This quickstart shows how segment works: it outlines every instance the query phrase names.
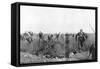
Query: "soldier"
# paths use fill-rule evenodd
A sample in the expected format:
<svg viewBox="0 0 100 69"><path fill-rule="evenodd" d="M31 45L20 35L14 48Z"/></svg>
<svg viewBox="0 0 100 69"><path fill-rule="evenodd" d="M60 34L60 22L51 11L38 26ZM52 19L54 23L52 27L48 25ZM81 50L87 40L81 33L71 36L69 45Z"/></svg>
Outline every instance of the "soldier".
<svg viewBox="0 0 100 69"><path fill-rule="evenodd" d="M30 44L33 40L29 33L27 32L26 31L23 35L23 39L28 41Z"/></svg>
<svg viewBox="0 0 100 69"><path fill-rule="evenodd" d="M56 39L58 40L60 33L59 33L57 34L56 35Z"/></svg>
<svg viewBox="0 0 100 69"><path fill-rule="evenodd" d="M39 34L39 39L43 39L43 33L41 31Z"/></svg>
<svg viewBox="0 0 100 69"><path fill-rule="evenodd" d="M90 52L89 57L91 55L93 56L91 56L93 60L94 58L95 60L95 44L92 44L89 49L89 54Z"/></svg>
<svg viewBox="0 0 100 69"><path fill-rule="evenodd" d="M66 48L65 53L65 57L68 58L69 58L70 51L69 46L69 34L67 32L65 35L65 50Z"/></svg>
<svg viewBox="0 0 100 69"><path fill-rule="evenodd" d="M43 33L41 32L38 34L39 38L39 47L41 47L43 42Z"/></svg>
<svg viewBox="0 0 100 69"><path fill-rule="evenodd" d="M30 31L28 32L30 36L33 36L34 35L33 32Z"/></svg>
<svg viewBox="0 0 100 69"><path fill-rule="evenodd" d="M79 51L83 46L83 44L87 38L87 34L82 31L84 30L80 29L80 32L77 33L75 39L76 37L76 41L78 41L78 45Z"/></svg>

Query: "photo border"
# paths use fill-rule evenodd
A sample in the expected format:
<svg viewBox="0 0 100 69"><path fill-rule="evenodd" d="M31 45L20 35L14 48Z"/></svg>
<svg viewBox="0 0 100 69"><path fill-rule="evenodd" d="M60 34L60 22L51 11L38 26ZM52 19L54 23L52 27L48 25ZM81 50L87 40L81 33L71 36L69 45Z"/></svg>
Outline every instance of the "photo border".
<svg viewBox="0 0 100 69"><path fill-rule="evenodd" d="M97 56L98 52L97 54L98 49L97 51L98 47L97 49L98 44L97 37L98 39L97 30L98 32L97 26L98 22L97 24L98 19L97 14L98 16L98 8L97 7L83 6L79 6L69 5L65 5L51 4L37 3L31 3L21 2L17 2L12 4L12 7L11 12L12 10L11 17L11 22L12 20L11 25L14 21L15 23L16 24L11 26L15 26L10 29L13 30L11 29L15 27L15 33L11 32L13 33L11 34L16 36L10 36L12 37L12 41L14 37L16 39L14 43L15 44L11 43L13 44L11 45L15 45L15 48L12 47L11 49L12 51L10 52L12 53L11 57L11 64L15 66L19 66L17 67L22 66L35 66L39 65L37 66L42 65L48 65L61 64L65 64L76 63L80 63L93 62L97 62L98 60L97 61ZM35 63L31 63L21 64L20 61L20 6L23 6L21 5L28 6L33 6L48 7L63 8L67 9L66 8L81 9L95 10L95 36L96 34L95 39L95 47L96 45L95 54L96 58L93 60L87 60L73 61L65 61L51 62L47 62ZM14 53L11 52L16 52ZM16 57L15 59L13 58Z"/></svg>

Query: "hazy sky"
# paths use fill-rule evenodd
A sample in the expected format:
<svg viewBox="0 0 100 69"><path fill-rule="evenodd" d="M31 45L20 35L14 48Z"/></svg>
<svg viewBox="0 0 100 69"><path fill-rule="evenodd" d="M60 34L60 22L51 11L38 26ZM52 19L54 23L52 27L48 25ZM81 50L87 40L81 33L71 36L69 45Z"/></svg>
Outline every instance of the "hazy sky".
<svg viewBox="0 0 100 69"><path fill-rule="evenodd" d="M41 31L45 33L57 33L59 32L64 33L68 32L69 33L76 33L81 29L83 29L83 31L89 33L93 33L93 32L90 26L89 25L90 23L94 30L95 28L95 10L78 9L68 8L59 8L49 7L45 7L29 6L21 6L21 20L20 18L21 22L21 33L24 33L26 31L34 31L32 32L37 33Z"/></svg>

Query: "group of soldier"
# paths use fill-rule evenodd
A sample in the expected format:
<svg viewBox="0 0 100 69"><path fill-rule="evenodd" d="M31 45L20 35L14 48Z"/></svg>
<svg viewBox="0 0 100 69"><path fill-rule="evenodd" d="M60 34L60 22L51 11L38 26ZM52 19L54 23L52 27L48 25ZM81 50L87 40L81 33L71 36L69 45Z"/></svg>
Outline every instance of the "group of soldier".
<svg viewBox="0 0 100 69"><path fill-rule="evenodd" d="M84 42L88 39L88 35L85 33L84 33L82 29L80 29L80 33L79 31L76 35L74 34L72 35L78 43L78 50L80 51L84 45ZM55 34L55 38L56 39L53 38L54 36L53 34L50 34L46 37L49 39L45 40L44 39L44 35L41 31L39 34L38 32L39 41L41 41L41 40L45 43L50 43L51 41L51 44L49 44L49 49L52 45L53 47L54 42L56 42L59 38L61 34L59 33ZM34 36L33 32L29 32L27 33L23 33L25 34L21 35L21 39L24 40L26 40L30 43L33 41L32 36ZM89 52L90 50L90 54L92 54L92 58L95 58L95 54L94 56L95 52L95 50L94 52L95 48L93 44L92 47L91 45ZM69 36L70 36L67 32L64 36L66 37L61 37L64 39L66 40L64 40L66 45L69 43ZM67 52L66 55L66 57L69 57L69 52ZM68 51L69 50L68 45L66 49ZM74 53L76 53L75 50ZM52 43L53 41L53 45ZM74 35L76 36L73 36Z"/></svg>

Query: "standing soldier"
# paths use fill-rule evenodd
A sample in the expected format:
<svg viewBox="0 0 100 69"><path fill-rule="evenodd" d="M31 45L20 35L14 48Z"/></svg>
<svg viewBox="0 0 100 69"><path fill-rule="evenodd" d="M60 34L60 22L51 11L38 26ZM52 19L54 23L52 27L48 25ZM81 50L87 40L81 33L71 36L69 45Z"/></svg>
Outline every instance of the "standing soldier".
<svg viewBox="0 0 100 69"><path fill-rule="evenodd" d="M69 58L70 49L69 48L69 34L67 32L65 35L65 57L68 58Z"/></svg>
<svg viewBox="0 0 100 69"><path fill-rule="evenodd" d="M39 39L43 39L43 33L41 31L39 34Z"/></svg>
<svg viewBox="0 0 100 69"><path fill-rule="evenodd" d="M87 34L82 31L84 30L80 29L80 32L77 33L75 39L76 37L76 39L78 42L78 49L80 50L83 46L83 44L87 38Z"/></svg>
<svg viewBox="0 0 100 69"><path fill-rule="evenodd" d="M39 47L41 47L43 40L43 33L41 32L38 34L39 38Z"/></svg>

